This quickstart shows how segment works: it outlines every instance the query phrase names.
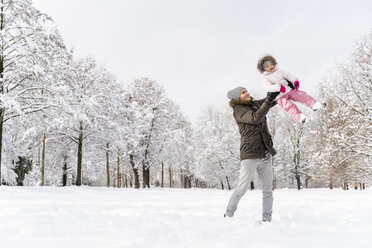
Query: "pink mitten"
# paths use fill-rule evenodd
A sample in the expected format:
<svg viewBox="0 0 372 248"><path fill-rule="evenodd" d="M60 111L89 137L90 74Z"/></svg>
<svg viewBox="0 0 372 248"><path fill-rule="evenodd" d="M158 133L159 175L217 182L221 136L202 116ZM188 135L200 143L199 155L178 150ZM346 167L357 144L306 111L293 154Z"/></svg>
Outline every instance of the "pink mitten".
<svg viewBox="0 0 372 248"><path fill-rule="evenodd" d="M296 88L297 91L299 87L299 81L295 81L294 84Z"/></svg>
<svg viewBox="0 0 372 248"><path fill-rule="evenodd" d="M281 85L280 92L285 93L286 89L283 85Z"/></svg>

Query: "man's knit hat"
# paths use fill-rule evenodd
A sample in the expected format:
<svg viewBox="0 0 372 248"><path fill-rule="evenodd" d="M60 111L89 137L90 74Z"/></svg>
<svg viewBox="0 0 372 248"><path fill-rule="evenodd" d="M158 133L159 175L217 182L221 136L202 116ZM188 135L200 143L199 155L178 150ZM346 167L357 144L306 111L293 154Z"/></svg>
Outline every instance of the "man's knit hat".
<svg viewBox="0 0 372 248"><path fill-rule="evenodd" d="M242 90L246 88L242 87L236 87L235 89L231 90L227 93L227 97L231 100L238 100L240 99L240 95Z"/></svg>

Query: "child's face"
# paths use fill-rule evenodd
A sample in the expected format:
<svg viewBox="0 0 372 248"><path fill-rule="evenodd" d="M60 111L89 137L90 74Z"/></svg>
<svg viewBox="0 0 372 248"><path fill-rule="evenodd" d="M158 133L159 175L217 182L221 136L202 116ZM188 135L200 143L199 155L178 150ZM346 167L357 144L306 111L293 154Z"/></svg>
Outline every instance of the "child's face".
<svg viewBox="0 0 372 248"><path fill-rule="evenodd" d="M265 70L268 72L273 72L275 70L275 66L271 64L268 64L270 65L266 66Z"/></svg>

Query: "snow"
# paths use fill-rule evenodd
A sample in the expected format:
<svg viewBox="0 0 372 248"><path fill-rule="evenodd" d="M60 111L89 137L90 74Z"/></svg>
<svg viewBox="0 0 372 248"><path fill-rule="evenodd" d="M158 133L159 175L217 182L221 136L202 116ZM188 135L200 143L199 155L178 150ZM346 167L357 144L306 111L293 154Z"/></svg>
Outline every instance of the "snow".
<svg viewBox="0 0 372 248"><path fill-rule="evenodd" d="M351 190L347 191L323 189L289 190L275 190L273 221L269 223L260 223L261 205L261 190L249 191L242 199L234 218L222 218L225 208L232 191L226 191L206 189L127 189L84 187L14 187L0 186L0 247L25 247L29 248L60 247L118 248L145 247L177 248L184 247L206 248L229 247L273 247L277 248L299 247L303 248L324 247L372 247L372 190Z"/></svg>

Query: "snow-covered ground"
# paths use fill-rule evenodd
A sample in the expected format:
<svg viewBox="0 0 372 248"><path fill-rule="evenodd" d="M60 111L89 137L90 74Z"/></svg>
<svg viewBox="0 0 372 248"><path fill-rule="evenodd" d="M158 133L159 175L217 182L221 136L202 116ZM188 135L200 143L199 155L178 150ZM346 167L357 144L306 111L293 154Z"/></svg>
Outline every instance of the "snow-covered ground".
<svg viewBox="0 0 372 248"><path fill-rule="evenodd" d="M281 248L296 247L304 248L333 247L348 247L368 248L372 247L372 190L358 191L353 190L347 191L322 189L302 190L274 190L274 206L273 221L269 223L260 223L261 207L261 190L249 191L243 198L234 218L222 218L231 191L192 189L188 190L178 189L125 189L82 187L12 187L0 186L0 247L49 248L81 248L158 247L165 248L198 247L202 248L269 247Z"/></svg>

